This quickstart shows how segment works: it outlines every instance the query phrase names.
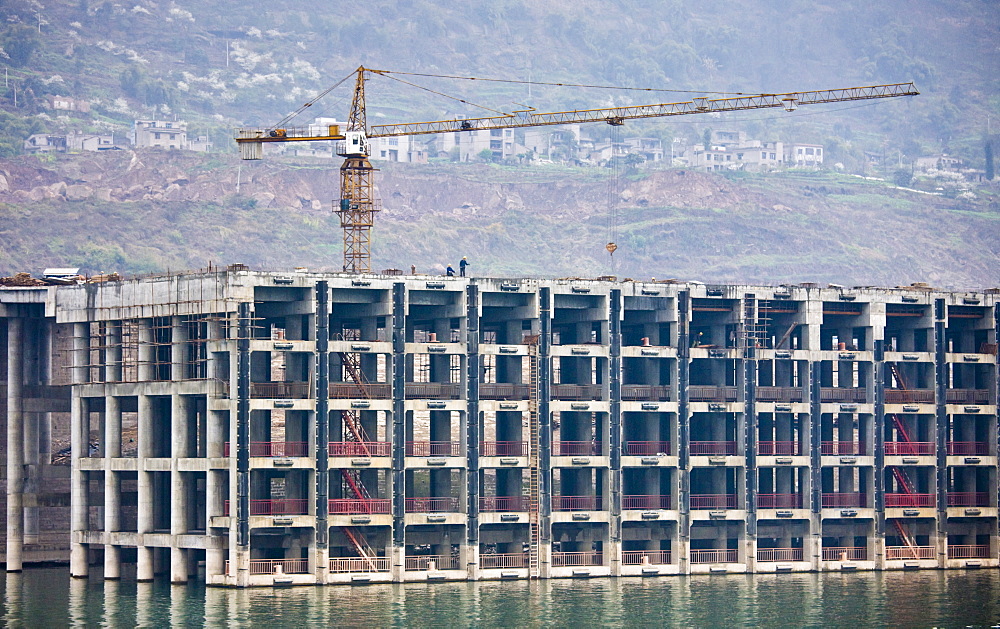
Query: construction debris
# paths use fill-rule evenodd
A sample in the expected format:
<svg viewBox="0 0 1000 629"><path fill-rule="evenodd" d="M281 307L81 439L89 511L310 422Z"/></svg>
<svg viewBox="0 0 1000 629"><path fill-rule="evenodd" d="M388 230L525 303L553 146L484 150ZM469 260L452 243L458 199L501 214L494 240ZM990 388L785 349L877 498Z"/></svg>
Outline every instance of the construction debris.
<svg viewBox="0 0 1000 629"><path fill-rule="evenodd" d="M40 279L32 278L30 274L22 272L9 277L4 277L0 278L0 286L19 287L33 287L46 285L46 282Z"/></svg>

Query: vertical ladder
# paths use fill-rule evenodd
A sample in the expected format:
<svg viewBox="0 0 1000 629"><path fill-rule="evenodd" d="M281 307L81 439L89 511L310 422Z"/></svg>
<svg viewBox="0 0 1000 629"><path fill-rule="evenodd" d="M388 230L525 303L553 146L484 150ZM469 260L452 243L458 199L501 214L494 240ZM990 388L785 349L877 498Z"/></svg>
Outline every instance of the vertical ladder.
<svg viewBox="0 0 1000 629"><path fill-rule="evenodd" d="M764 348L767 344L767 338L770 321L770 300L758 300L751 298L744 298L743 305L743 323L740 348L745 349L749 347Z"/></svg>
<svg viewBox="0 0 1000 629"><path fill-rule="evenodd" d="M528 502L529 524L529 578L538 578L540 574L539 567L540 523L539 518L540 490L539 486L540 466L540 436L538 410L539 385L538 376L538 335L524 337L528 348L528 401L529 455Z"/></svg>

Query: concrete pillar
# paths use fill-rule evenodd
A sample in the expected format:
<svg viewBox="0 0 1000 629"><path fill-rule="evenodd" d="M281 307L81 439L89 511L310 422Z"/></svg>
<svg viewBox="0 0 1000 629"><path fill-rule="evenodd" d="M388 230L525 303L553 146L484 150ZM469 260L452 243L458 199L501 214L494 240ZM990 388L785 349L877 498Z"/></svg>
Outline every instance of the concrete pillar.
<svg viewBox="0 0 1000 629"><path fill-rule="evenodd" d="M107 396L105 400L105 433L101 441L105 444L104 492L105 496L104 514L105 518L105 532L109 535L120 530L121 495L118 473L112 470L113 459L121 456L121 410L119 397ZM106 580L120 579L120 570L121 564L119 547L109 543L104 546L104 575Z"/></svg>
<svg viewBox="0 0 1000 629"><path fill-rule="evenodd" d="M33 412L23 413L24 421L24 483L23 487L24 501L28 506L24 506L24 544L37 544L39 540L39 512L37 499L40 487L39 444L39 413Z"/></svg>
<svg viewBox="0 0 1000 629"><path fill-rule="evenodd" d="M171 379L176 382L186 379L186 355L188 336L188 330L185 324L183 317L175 316L170 319L172 324L171 337Z"/></svg>
<svg viewBox="0 0 1000 629"><path fill-rule="evenodd" d="M75 391L72 399L71 420L72 465L71 478L71 542L70 569L72 577L87 577L89 568L88 561L88 546L77 541L81 538L88 527L88 514L89 508L87 475L80 467L80 460L89 449L87 424L88 406L87 399L80 397Z"/></svg>
<svg viewBox="0 0 1000 629"><path fill-rule="evenodd" d="M138 322L138 378L140 382L149 381L154 379L155 370L153 364L154 354L152 322L150 319L140 319Z"/></svg>
<svg viewBox="0 0 1000 629"><path fill-rule="evenodd" d="M187 532L188 511L189 507L184 474L178 469L179 459L189 457L187 433L188 421L188 401L184 396L174 395L171 399L172 454L171 463L171 490L170 494L171 506L171 535L170 570L172 583L185 583L187 579L188 550L176 547L177 537ZM178 365L174 360L174 375L176 378ZM175 356L178 345L174 344ZM179 328L175 327L175 335Z"/></svg>
<svg viewBox="0 0 1000 629"><path fill-rule="evenodd" d="M6 567L8 572L20 572L22 568L23 536L24 517L23 513L24 453L22 372L23 360L22 342L23 330L23 320L10 317L7 321L7 406L6 410L7 426L7 490Z"/></svg>
<svg viewBox="0 0 1000 629"><path fill-rule="evenodd" d="M152 581L154 576L153 555L153 548L143 545L143 535L153 532L153 493L151 473L146 471L146 458L151 456L152 450L153 410L151 397L139 394L137 418L138 423L137 438L138 443L137 474L137 529L139 539L137 549L137 573L136 577L138 581Z"/></svg>

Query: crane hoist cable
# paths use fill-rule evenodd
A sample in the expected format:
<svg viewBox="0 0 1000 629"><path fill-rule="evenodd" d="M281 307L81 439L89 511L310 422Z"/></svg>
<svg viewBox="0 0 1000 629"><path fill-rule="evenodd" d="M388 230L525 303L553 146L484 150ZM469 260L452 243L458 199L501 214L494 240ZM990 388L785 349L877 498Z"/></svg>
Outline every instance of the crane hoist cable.
<svg viewBox="0 0 1000 629"><path fill-rule="evenodd" d="M604 248L609 252L611 270L613 275L615 265L614 254L618 248L618 209L621 193L621 160L618 154L622 142L621 131L624 121L609 121L610 131L610 156L608 164L610 171L607 189L607 235L608 241Z"/></svg>

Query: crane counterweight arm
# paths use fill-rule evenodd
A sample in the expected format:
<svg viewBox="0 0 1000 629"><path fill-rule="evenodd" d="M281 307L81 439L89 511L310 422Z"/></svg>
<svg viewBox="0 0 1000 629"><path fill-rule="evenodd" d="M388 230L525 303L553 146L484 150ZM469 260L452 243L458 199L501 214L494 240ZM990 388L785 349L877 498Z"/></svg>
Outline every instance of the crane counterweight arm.
<svg viewBox="0 0 1000 629"><path fill-rule="evenodd" d="M800 106L827 103L912 96L919 94L912 82L905 83L779 94L765 94L718 99L698 98L686 102L542 113L523 111L501 116L370 126L367 136L371 138L455 132L596 122L619 123L623 120L773 108L781 108L792 111Z"/></svg>

